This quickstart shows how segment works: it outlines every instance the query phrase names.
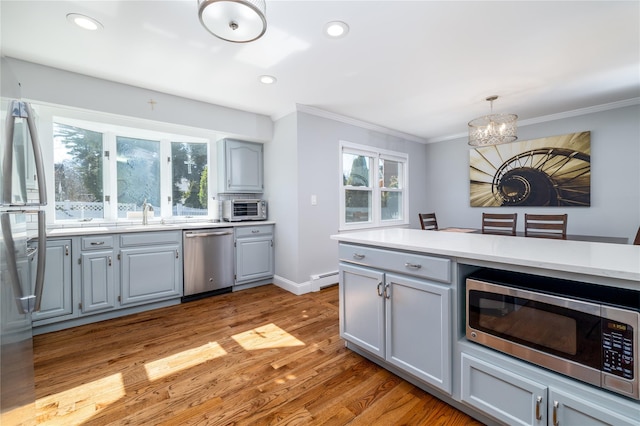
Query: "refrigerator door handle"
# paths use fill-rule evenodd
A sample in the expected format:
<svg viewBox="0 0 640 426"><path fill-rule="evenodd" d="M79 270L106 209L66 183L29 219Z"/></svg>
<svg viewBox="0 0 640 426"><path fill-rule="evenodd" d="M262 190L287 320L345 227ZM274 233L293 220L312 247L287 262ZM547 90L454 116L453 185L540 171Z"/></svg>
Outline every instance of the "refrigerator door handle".
<svg viewBox="0 0 640 426"><path fill-rule="evenodd" d="M35 164L39 195L39 204L43 206L48 204L47 203L46 184L45 179L43 161L41 146L35 124L33 113L30 104L24 102L24 108L26 111L28 128L30 132Z"/></svg>
<svg viewBox="0 0 640 426"><path fill-rule="evenodd" d="M1 204L6 205L10 205L11 203L13 172L13 152L14 148L13 143L15 121L14 108L20 106L14 104L18 101L11 101L7 115L5 125L5 140L2 169L3 171L3 183Z"/></svg>
<svg viewBox="0 0 640 426"><path fill-rule="evenodd" d="M17 265L15 242L12 234L9 214L3 212L0 217L0 222L5 243L7 259L6 258L8 272L13 289L13 294L15 295L18 312L22 315L29 311L25 309L24 302L25 298L22 291Z"/></svg>
<svg viewBox="0 0 640 426"><path fill-rule="evenodd" d="M35 302L33 308L33 312L36 312L40 311L44 284L44 280L46 260L46 218L45 211L41 210L38 213L38 250L36 274L34 296L35 294Z"/></svg>

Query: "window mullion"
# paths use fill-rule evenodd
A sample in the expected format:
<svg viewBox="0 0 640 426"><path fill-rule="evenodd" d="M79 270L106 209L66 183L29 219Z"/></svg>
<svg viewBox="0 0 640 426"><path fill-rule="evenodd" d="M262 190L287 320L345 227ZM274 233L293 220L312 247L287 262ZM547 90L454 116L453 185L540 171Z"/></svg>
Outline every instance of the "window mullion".
<svg viewBox="0 0 640 426"><path fill-rule="evenodd" d="M108 158L103 151L103 187L105 196L109 196L109 202L104 201L104 209L105 215L104 219L108 221L117 221L117 192L116 171L117 157L115 139L115 134L111 132L105 132L103 135L103 150L109 152Z"/></svg>
<svg viewBox="0 0 640 426"><path fill-rule="evenodd" d="M171 141L167 139L160 139L160 180L161 184L160 189L160 203L166 205L165 209L160 204L161 216L163 218L173 217L173 211L171 198L172 190L172 164L169 160L171 157Z"/></svg>

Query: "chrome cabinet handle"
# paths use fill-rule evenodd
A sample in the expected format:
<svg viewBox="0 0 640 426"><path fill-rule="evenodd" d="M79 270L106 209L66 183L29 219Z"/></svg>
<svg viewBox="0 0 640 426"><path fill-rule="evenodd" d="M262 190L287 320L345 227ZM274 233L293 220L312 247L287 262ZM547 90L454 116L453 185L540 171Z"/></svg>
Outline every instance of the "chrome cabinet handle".
<svg viewBox="0 0 640 426"><path fill-rule="evenodd" d="M104 245L105 242L103 241L99 241L97 242L93 242L89 243L93 246L102 245Z"/></svg>
<svg viewBox="0 0 640 426"><path fill-rule="evenodd" d="M356 253L353 253L353 258L360 260L365 258L365 255Z"/></svg>
<svg viewBox="0 0 640 426"><path fill-rule="evenodd" d="M390 299L391 295L390 289L390 285L389 284L385 284L384 289L384 296L386 299Z"/></svg>
<svg viewBox="0 0 640 426"><path fill-rule="evenodd" d="M423 266L419 264L414 264L407 262L405 263L405 267L412 269L419 269Z"/></svg>
<svg viewBox="0 0 640 426"><path fill-rule="evenodd" d="M558 416L559 403L558 401L554 401L553 404L553 426L557 426L559 425Z"/></svg>
<svg viewBox="0 0 640 426"><path fill-rule="evenodd" d="M539 395L536 399L535 416L536 420L541 420L541 412L540 410L542 401L542 397L540 396Z"/></svg>
<svg viewBox="0 0 640 426"><path fill-rule="evenodd" d="M383 294L382 289L381 291L382 283L383 282L379 282L377 286L377 295L381 297Z"/></svg>
<svg viewBox="0 0 640 426"><path fill-rule="evenodd" d="M70 252L69 249L69 245L65 245L65 256L69 256Z"/></svg>
<svg viewBox="0 0 640 426"><path fill-rule="evenodd" d="M108 266L112 266L112 258L110 255L108 258Z"/></svg>
<svg viewBox="0 0 640 426"><path fill-rule="evenodd" d="M252 230L251 232L255 234L255 233L259 233L261 231L259 230Z"/></svg>
<svg viewBox="0 0 640 426"><path fill-rule="evenodd" d="M176 259L179 259L179 251L177 250L175 250Z"/></svg>

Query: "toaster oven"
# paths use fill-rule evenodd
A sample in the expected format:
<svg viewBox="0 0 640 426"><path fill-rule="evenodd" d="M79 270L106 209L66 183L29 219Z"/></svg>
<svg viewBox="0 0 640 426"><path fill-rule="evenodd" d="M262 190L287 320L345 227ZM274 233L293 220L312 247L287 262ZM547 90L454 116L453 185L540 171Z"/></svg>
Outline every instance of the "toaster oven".
<svg viewBox="0 0 640 426"><path fill-rule="evenodd" d="M267 220L267 204L265 200L257 199L233 199L224 201L223 200L222 216L223 220L228 222L241 221L252 221Z"/></svg>

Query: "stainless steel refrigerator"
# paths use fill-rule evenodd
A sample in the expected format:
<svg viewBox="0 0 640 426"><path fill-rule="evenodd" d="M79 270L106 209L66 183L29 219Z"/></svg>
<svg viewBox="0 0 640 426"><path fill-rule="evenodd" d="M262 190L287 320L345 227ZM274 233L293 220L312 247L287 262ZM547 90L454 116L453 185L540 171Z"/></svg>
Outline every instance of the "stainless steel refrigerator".
<svg viewBox="0 0 640 426"><path fill-rule="evenodd" d="M35 121L31 106L26 102L2 99L1 110L6 113L0 146L0 224L1 228L0 241L0 425L36 424L32 328L32 312L38 312L43 288L46 246L46 222L44 208L47 202L41 150L37 135Z"/></svg>

